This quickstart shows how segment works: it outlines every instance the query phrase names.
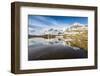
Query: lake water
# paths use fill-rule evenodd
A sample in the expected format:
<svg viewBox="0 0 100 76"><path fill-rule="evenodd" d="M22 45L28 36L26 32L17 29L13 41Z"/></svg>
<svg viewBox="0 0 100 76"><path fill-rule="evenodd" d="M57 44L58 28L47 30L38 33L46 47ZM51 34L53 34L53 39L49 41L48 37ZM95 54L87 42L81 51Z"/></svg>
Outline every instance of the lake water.
<svg viewBox="0 0 100 76"><path fill-rule="evenodd" d="M29 41L29 46L35 46L39 45L37 46L41 45L39 46L46 45L64 45L64 46L68 45L64 40L56 38L47 39L40 37L36 37L38 38L30 38Z"/></svg>
<svg viewBox="0 0 100 76"><path fill-rule="evenodd" d="M82 49L81 49L77 47L71 47L69 43L65 42L67 41L69 40L67 40L65 41L65 40L57 38L46 39L41 37L37 37L33 38L29 38L28 51L28 60L41 60L56 59L67 59L82 58L87 58L87 52Z"/></svg>

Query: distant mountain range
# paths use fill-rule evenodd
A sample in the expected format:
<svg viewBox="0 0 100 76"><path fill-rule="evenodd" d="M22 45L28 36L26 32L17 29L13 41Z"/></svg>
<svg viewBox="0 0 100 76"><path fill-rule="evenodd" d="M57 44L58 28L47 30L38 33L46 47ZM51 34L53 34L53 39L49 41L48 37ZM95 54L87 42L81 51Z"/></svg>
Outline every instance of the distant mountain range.
<svg viewBox="0 0 100 76"><path fill-rule="evenodd" d="M60 35L64 33L66 31L64 30L73 29L77 29L77 28L81 30L81 29L85 30L83 28L87 29L88 25L87 27L87 23L86 25L79 23L76 22L71 25L65 27L65 29L60 28L62 29L60 29L52 28L44 30L40 29L42 30L38 29L40 30L37 30L33 29L35 30L29 29L29 34L30 38L32 35L39 36L49 34L54 35L58 35L59 34Z"/></svg>

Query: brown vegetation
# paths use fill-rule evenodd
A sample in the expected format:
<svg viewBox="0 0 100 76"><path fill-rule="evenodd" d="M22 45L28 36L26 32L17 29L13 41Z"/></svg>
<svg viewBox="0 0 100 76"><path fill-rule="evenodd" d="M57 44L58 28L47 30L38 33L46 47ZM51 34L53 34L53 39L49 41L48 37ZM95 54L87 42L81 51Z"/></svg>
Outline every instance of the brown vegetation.
<svg viewBox="0 0 100 76"><path fill-rule="evenodd" d="M71 44L71 46L78 47L83 49L88 50L88 33L87 32L83 32L83 33L76 34L69 37L72 39Z"/></svg>

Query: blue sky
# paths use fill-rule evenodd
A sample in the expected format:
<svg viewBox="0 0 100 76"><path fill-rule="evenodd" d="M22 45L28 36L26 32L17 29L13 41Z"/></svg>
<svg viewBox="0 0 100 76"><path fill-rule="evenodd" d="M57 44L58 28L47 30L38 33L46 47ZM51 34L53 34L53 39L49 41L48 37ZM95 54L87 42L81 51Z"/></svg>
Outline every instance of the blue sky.
<svg viewBox="0 0 100 76"><path fill-rule="evenodd" d="M49 16L35 15L28 15L28 19L29 33L42 33L40 32L51 28L61 29L66 28L66 27L71 25L72 24L77 23L75 22L86 25L88 24L88 17L79 17L65 16Z"/></svg>

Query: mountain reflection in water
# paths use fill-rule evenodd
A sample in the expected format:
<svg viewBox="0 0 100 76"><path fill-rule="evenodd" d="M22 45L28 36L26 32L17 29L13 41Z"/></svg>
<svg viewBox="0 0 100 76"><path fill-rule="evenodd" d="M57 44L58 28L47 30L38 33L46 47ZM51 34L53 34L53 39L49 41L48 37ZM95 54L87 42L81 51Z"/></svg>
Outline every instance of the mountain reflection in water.
<svg viewBox="0 0 100 76"><path fill-rule="evenodd" d="M42 45L40 46L45 45L58 45L56 44L62 45L66 45L66 41L65 43L63 40L56 38L49 39L41 38L33 38L29 39L29 46L31 46L31 44L34 48L34 45Z"/></svg>
<svg viewBox="0 0 100 76"><path fill-rule="evenodd" d="M55 38L48 39L40 37L37 37L33 38L29 38L28 47L28 60L43 60L58 59L68 59L83 58L87 58L87 51L86 51L83 49L81 49L77 47L72 47L70 46L70 42L66 41L68 40L64 41L63 39Z"/></svg>

